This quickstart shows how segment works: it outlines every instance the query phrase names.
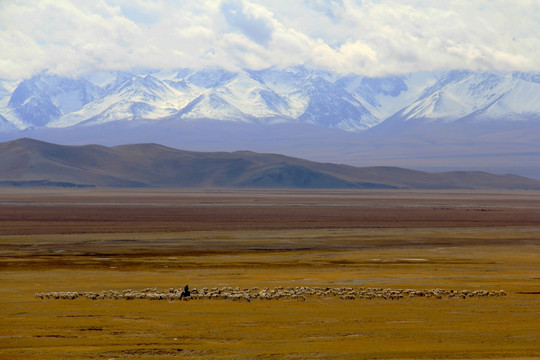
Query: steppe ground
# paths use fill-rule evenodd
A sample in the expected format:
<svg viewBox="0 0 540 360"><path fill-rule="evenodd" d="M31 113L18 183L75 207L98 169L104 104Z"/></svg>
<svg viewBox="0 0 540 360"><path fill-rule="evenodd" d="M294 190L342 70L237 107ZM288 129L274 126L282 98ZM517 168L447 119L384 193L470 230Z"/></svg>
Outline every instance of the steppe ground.
<svg viewBox="0 0 540 360"><path fill-rule="evenodd" d="M271 359L296 358L345 359L539 359L540 353L540 191L280 191L57 189L5 189L0 189L0 359ZM399 300L349 300L309 297L305 300L255 300L247 303L224 300L169 301L128 300L47 300L34 298L34 293L54 291L89 291L183 287L186 283L195 288L304 286L321 287L505 290L508 296L460 299L406 298Z"/></svg>

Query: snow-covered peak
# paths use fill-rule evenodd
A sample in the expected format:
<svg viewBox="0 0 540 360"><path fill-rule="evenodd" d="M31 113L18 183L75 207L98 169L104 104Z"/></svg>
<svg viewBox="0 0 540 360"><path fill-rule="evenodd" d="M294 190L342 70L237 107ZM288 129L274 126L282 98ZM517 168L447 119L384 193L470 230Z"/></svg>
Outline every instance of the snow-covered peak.
<svg viewBox="0 0 540 360"><path fill-rule="evenodd" d="M523 77L518 76L511 79L505 78L507 84L510 89L504 92L478 114L475 116L479 119L486 119L484 120L505 118L509 120L519 120L538 119L540 116L540 75Z"/></svg>
<svg viewBox="0 0 540 360"><path fill-rule="evenodd" d="M306 79L303 92L309 100L306 110L299 118L300 120L330 128L340 128L349 131L355 131L364 130L375 125L379 122L370 112L367 108L362 105L357 99L344 89L318 75L313 74Z"/></svg>
<svg viewBox="0 0 540 360"><path fill-rule="evenodd" d="M231 72L221 68L209 68L198 71L186 77L186 80L195 85L207 89L212 89L221 86L230 81L237 76L237 73Z"/></svg>
<svg viewBox="0 0 540 360"><path fill-rule="evenodd" d="M520 114L528 112L538 112L540 108L538 101L540 94L540 84L530 80L536 79L535 76L519 76L494 72L453 71L442 74L434 85L426 89L418 100L405 108L400 115L405 119L443 119L447 122L467 117L480 119L509 117L513 114Z"/></svg>
<svg viewBox="0 0 540 360"><path fill-rule="evenodd" d="M415 119L434 121L509 119L530 119L540 117L540 74L530 73L475 72L471 71L422 72L405 75L372 78L354 74L346 76L298 65L286 68L273 67L262 70L231 71L217 67L198 70L188 68L163 70L139 69L131 71L95 72L76 77L64 77L43 73L19 82L0 82L0 114L6 130L8 123L18 129L33 127L65 127L80 124L99 124L112 121L155 120L178 118L201 118L250 122L302 122L350 131L362 131L389 119L404 121Z"/></svg>
<svg viewBox="0 0 540 360"><path fill-rule="evenodd" d="M169 116L176 112L180 100L179 92L152 75L137 75L125 72L117 72L112 81L105 86L104 96L89 103L77 110L59 117L50 123L50 127L63 127L75 125L79 123L92 124L98 124L112 121L144 119L157 119ZM182 106L189 101L183 100Z"/></svg>
<svg viewBox="0 0 540 360"><path fill-rule="evenodd" d="M338 80L337 84L342 87L350 93L371 112L371 114L381 121L387 118L413 102L420 96L423 90L432 85L435 81L433 73L425 73L421 72L403 76L390 76L378 78L373 78L356 75L349 75Z"/></svg>
<svg viewBox="0 0 540 360"><path fill-rule="evenodd" d="M132 99L130 100L137 101L150 102L155 101L163 97L170 90L167 85L151 75L147 75L145 76L135 76L128 79L124 82L113 88L109 92L120 94L124 97L128 97Z"/></svg>
<svg viewBox="0 0 540 360"><path fill-rule="evenodd" d="M249 122L250 116L244 113L240 110L226 101L214 90L210 90L210 91L199 96L178 112L177 116L182 118L193 119L210 119L230 121L240 121Z"/></svg>
<svg viewBox="0 0 540 360"><path fill-rule="evenodd" d="M291 116L291 107L286 98L279 95L264 83L245 72L237 75L223 86L216 89L216 92L229 103L246 113L258 118L262 118L273 117L282 115Z"/></svg>
<svg viewBox="0 0 540 360"><path fill-rule="evenodd" d="M69 113L77 110L87 103L99 97L101 93L101 89L84 79L73 79L43 73L26 80L22 81L12 93L7 105L10 115L19 117L26 126L42 126L46 125L63 114Z"/></svg>

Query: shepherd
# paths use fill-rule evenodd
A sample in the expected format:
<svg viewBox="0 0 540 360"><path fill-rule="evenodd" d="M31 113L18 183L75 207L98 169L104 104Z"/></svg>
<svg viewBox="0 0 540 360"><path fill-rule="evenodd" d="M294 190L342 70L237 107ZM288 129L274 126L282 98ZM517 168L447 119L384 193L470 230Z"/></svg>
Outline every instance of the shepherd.
<svg viewBox="0 0 540 360"><path fill-rule="evenodd" d="M188 297L192 296L191 295L191 291L190 293L189 286L187 285L185 285L183 292L181 294L181 298Z"/></svg>

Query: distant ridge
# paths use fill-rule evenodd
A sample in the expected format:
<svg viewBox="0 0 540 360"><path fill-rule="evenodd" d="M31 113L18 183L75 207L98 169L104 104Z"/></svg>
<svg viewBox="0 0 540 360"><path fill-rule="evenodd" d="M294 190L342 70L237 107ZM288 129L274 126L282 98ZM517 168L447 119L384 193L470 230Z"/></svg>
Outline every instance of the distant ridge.
<svg viewBox="0 0 540 360"><path fill-rule="evenodd" d="M59 145L26 138L0 143L0 186L126 187L217 188L254 188L357 189L540 189L540 181L514 175L496 175L484 172L464 171L430 173L395 167L357 167L327 163L320 163L277 154L264 154L247 151L227 152L196 152L179 150L156 144L138 144L107 147L98 145L70 146Z"/></svg>
<svg viewBox="0 0 540 360"><path fill-rule="evenodd" d="M0 181L0 187L53 187L76 188L87 188L96 187L92 185L78 184L64 182L57 182L45 180L32 180L28 181Z"/></svg>

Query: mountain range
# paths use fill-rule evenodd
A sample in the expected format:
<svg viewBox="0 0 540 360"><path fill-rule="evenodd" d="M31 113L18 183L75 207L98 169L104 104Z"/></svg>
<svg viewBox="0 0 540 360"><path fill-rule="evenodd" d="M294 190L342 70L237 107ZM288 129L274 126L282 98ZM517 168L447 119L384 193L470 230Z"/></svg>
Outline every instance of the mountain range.
<svg viewBox="0 0 540 360"><path fill-rule="evenodd" d="M343 162L353 165L397 165L432 171L450 169L475 169L499 173L511 172L540 179L540 146L537 140L540 135L540 75L536 73L456 70L440 72L426 72L376 78L357 75L346 75L297 66L283 69L247 70L230 71L221 68L161 70L141 69L129 72L97 72L71 76L59 76L44 72L27 79L16 81L0 80L0 140L6 141L25 136L65 144L93 143L111 145L140 142L156 142L172 147L208 151L219 150L230 151L246 149L261 152L278 152L319 161Z"/></svg>
<svg viewBox="0 0 540 360"><path fill-rule="evenodd" d="M481 172L457 172L429 173L394 167L367 167L363 168L327 163L319 163L277 154L263 154L246 151L228 152L196 152L179 150L156 144L138 144L107 147L98 145L76 146L59 145L25 138L0 144L0 186L50 186L79 187L83 186L114 187L253 188L316 188L405 189L540 189L540 181L513 175L497 175Z"/></svg>
<svg viewBox="0 0 540 360"><path fill-rule="evenodd" d="M536 120L540 119L540 74L458 71L414 74L376 78L355 75L343 76L298 66L280 70L274 68L258 71L245 70L233 72L218 68L198 70L183 69L171 71L105 72L88 73L75 78L42 73L20 82L0 81L0 109L4 129L13 128L22 129L36 127L62 128L77 125L90 125L122 120L211 119L254 123L299 122L356 132L366 130L386 120L406 122L414 119L456 121L462 119L489 121L503 118L509 121Z"/></svg>

